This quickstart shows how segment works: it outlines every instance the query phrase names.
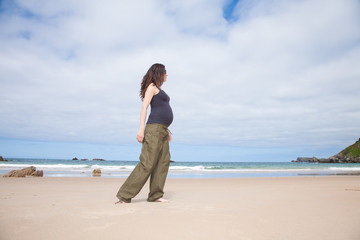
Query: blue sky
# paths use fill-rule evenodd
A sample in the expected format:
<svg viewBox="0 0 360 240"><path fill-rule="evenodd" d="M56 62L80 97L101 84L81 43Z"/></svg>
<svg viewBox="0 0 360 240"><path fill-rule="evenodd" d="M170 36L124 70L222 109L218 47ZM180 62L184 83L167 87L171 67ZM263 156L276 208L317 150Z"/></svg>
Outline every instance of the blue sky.
<svg viewBox="0 0 360 240"><path fill-rule="evenodd" d="M178 161L289 161L299 156L329 157L360 138L360 83L360 4L358 0L330 1L321 0L231 1L222 0L174 1L153 0L145 1L70 1L28 0L0 1L0 149L0 155L7 157L77 158L98 158L128 160L137 160L141 146L136 141L141 103L138 94L141 78L153 63L160 62L166 65L169 76L163 88L170 96L175 118L171 127L174 137L171 145L172 159Z"/></svg>
<svg viewBox="0 0 360 240"><path fill-rule="evenodd" d="M237 0L228 0L230 1L225 1L225 4L223 6L223 17L229 22L235 21L236 20L236 16L234 16L234 12L239 1Z"/></svg>

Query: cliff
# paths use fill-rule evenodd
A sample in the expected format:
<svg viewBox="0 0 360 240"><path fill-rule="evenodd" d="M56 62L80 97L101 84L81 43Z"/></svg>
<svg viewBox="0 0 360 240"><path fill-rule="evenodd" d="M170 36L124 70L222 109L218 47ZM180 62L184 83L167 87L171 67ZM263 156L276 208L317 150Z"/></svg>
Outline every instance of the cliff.
<svg viewBox="0 0 360 240"><path fill-rule="evenodd" d="M359 141L357 141L352 145L346 148L337 154L333 156L332 155L329 159L330 162L347 163L360 163L360 138Z"/></svg>
<svg viewBox="0 0 360 240"><path fill-rule="evenodd" d="M350 146L349 146L337 154L326 159L319 159L315 157L309 158L299 157L291 162L308 162L329 163L360 163L360 138L359 140Z"/></svg>

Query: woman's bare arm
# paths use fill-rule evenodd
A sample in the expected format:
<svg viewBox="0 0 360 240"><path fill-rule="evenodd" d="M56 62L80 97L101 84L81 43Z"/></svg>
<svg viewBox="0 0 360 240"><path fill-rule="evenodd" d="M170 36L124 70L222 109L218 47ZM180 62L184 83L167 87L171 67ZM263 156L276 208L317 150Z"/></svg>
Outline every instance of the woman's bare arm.
<svg viewBox="0 0 360 240"><path fill-rule="evenodd" d="M144 97L140 115L140 127L138 132L137 137L138 142L142 143L143 142L145 127L145 123L147 114L147 110L150 103L154 95L158 93L159 90L158 90L154 84L150 84L145 93L145 97Z"/></svg>

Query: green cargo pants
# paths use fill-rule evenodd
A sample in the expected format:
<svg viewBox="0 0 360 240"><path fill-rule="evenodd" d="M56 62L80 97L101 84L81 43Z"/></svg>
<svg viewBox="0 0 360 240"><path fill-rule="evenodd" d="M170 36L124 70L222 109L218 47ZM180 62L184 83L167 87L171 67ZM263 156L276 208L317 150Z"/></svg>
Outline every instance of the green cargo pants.
<svg viewBox="0 0 360 240"><path fill-rule="evenodd" d="M124 183L118 191L117 196L120 201L131 202L131 199L138 194L146 182L150 175L150 190L147 201L151 202L160 198L164 195L163 191L170 163L170 157L168 137L168 130L167 126L160 124L147 124L145 130L144 138L140 157L140 161Z"/></svg>

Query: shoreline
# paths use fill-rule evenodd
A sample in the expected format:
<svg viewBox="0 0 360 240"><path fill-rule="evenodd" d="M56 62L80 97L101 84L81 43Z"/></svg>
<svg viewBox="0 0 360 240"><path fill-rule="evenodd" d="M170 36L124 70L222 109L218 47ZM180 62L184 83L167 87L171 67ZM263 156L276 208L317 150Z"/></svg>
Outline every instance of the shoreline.
<svg viewBox="0 0 360 240"><path fill-rule="evenodd" d="M194 171L190 172L182 171L184 172L179 171L175 172L169 171L167 179L225 179L232 178L230 179L239 178L263 178L286 177L318 176L360 176L360 171L311 171L307 172L289 171L249 171L245 172L227 171L218 171L198 172ZM112 173L106 172L101 174L101 176L93 176L91 172L82 172L60 171L44 171L44 175L43 178L113 178L126 179L131 172L129 171L125 171L116 173ZM0 171L0 179L6 173L9 171ZM30 176L26 176L26 178L31 178Z"/></svg>
<svg viewBox="0 0 360 240"><path fill-rule="evenodd" d="M175 162L170 164L168 178L230 178L259 177L292 177L306 175L330 175L334 174L339 175L345 174L358 175L360 172L360 164L327 164L305 163L277 162ZM94 169L100 169L102 177L117 178L127 178L131 172L139 162L137 161L92 161L87 163L68 160L24 159L12 159L11 162L0 163L0 174L5 174L11 170L15 170L22 169L26 167L33 166L38 170L43 170L44 177L91 177Z"/></svg>
<svg viewBox="0 0 360 240"><path fill-rule="evenodd" d="M157 239L188 239L193 240L238 239L267 240L290 239L294 240L313 239L336 239L357 240L360 236L358 225L360 221L360 176L311 176L256 178L170 179L166 181L164 198L168 199L171 203L150 203L146 201L149 187L148 182L130 204L113 204L117 201L116 192L125 180L124 178L82 177L8 178L0 178L0 223L0 238L6 240L10 239L17 240L23 239L27 236L34 236L38 239L81 239L96 240L100 238L107 239L148 239L152 236Z"/></svg>

